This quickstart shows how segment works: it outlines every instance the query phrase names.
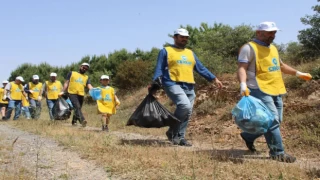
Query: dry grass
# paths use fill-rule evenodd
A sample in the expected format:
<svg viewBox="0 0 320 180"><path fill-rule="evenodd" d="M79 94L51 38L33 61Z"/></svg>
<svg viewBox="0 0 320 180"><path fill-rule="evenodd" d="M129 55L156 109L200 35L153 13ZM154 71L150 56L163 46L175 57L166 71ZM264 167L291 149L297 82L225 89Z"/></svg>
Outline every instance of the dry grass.
<svg viewBox="0 0 320 180"><path fill-rule="evenodd" d="M101 124L99 115L97 115L95 106L84 106L85 115L88 120L88 126L96 128L90 128L72 127L70 120L52 123L48 119L47 107L44 107L41 117L38 121L18 120L20 121L9 121L10 124L19 128L54 139L62 145L71 150L77 151L84 158L93 160L113 176L129 179L309 179L313 177L318 177L317 170L310 171L305 169L300 168L298 164L287 164L269 160L266 157L261 159L253 159L248 156L242 156L245 152L245 148L242 141L237 137L239 131L233 129L229 132L219 131L223 134L205 133L190 133L192 138L198 145L192 148L188 148L171 146L164 138L164 133L167 128L155 129L149 129L125 126L127 120L136 107L145 96L145 90L142 90L133 96L122 97L122 106L115 115L111 118L110 133L101 132L100 129ZM209 122L211 119L211 124L217 123L216 118L213 123L211 118L207 117L205 121ZM258 143L258 147L266 149L264 143ZM225 112L221 111L221 117Z"/></svg>

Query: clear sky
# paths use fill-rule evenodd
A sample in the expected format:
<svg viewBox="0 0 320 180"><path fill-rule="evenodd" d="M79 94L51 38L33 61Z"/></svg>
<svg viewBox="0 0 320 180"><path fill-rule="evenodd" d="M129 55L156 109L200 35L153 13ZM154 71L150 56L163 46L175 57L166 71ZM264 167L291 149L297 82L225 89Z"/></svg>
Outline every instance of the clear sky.
<svg viewBox="0 0 320 180"><path fill-rule="evenodd" d="M270 0L266 1L248 0L195 0L161 0L155 1L149 0L25 0L0 0L0 81L8 78L11 72L19 65L26 62L37 64L41 62L46 62L52 65L64 66L73 62L78 62L84 55L97 55L106 54L122 48L132 51L136 49L149 50L153 47L161 48L165 42L172 42L168 35L181 25L190 25L198 27L202 21L211 25L216 22L234 26L243 24L250 25L256 25L263 21L274 21L282 31L277 33L276 43L286 43L297 40L298 31L307 28L300 22L300 18L308 14L315 14L310 8L317 4L317 0Z"/></svg>

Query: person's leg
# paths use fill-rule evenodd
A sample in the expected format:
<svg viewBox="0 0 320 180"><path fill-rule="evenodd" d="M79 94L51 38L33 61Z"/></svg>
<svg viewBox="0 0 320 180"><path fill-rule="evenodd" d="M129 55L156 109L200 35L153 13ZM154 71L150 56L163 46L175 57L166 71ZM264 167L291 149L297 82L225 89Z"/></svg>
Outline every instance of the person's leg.
<svg viewBox="0 0 320 180"><path fill-rule="evenodd" d="M19 101L15 101L15 112L13 120L17 120L19 117L21 113L21 104L22 106L21 100Z"/></svg>
<svg viewBox="0 0 320 180"><path fill-rule="evenodd" d="M79 101L77 97L77 95L71 94L69 94L69 98L73 106L74 110L72 122L73 125L77 123L77 120L80 120L80 116L79 113L80 109L80 105Z"/></svg>
<svg viewBox="0 0 320 180"><path fill-rule="evenodd" d="M259 99L267 106L270 111L275 117L274 121L272 125L269 129L264 135L267 143L270 150L270 155L284 154L284 149L282 141L282 139L279 126L280 126L280 121L282 120L282 112L283 106L282 99L280 96L276 96L278 97L268 95L262 92L258 89L253 89L255 90L251 90L250 96L251 95Z"/></svg>
<svg viewBox="0 0 320 180"><path fill-rule="evenodd" d="M185 121L181 122L178 136L181 139L185 139L185 135L188 124L189 121L192 113L193 103L194 105L194 100L196 96L194 90L184 90L189 100L191 107L188 111L188 113L187 113Z"/></svg>
<svg viewBox="0 0 320 180"><path fill-rule="evenodd" d="M41 112L41 101L37 101L36 99L35 103L36 103L35 115L35 119L39 119Z"/></svg>
<svg viewBox="0 0 320 180"><path fill-rule="evenodd" d="M188 124L184 121L188 121L190 115L192 111L192 105L187 95L183 89L178 85L172 85L174 86L164 87L165 92L168 96L175 104L177 106L175 111L174 114L181 122L174 125L170 126L166 134L169 140L172 140L175 144L179 143L179 135L180 127L181 123L184 126Z"/></svg>
<svg viewBox="0 0 320 180"><path fill-rule="evenodd" d="M83 127L85 127L87 123L87 121L86 121L84 116L82 112L82 107L84 100L84 96L82 96L78 95L78 99L80 104L80 108L79 112L80 120L79 120Z"/></svg>
<svg viewBox="0 0 320 180"><path fill-rule="evenodd" d="M29 106L25 106L24 108L23 106L24 110L25 116L28 120L32 118L31 117L30 110L28 109L30 109Z"/></svg>
<svg viewBox="0 0 320 180"><path fill-rule="evenodd" d="M12 112L15 107L15 101L13 100L9 100L8 107L7 112L6 110L5 118L2 120L9 120L11 116Z"/></svg>
<svg viewBox="0 0 320 180"><path fill-rule="evenodd" d="M29 109L31 116L32 119L35 119L36 113L36 101L35 100L30 98L29 101L29 105L30 103Z"/></svg>
<svg viewBox="0 0 320 180"><path fill-rule="evenodd" d="M48 99L46 100L47 104L49 113L50 120L54 120L54 118L52 112L53 107L56 101L57 100L52 100Z"/></svg>

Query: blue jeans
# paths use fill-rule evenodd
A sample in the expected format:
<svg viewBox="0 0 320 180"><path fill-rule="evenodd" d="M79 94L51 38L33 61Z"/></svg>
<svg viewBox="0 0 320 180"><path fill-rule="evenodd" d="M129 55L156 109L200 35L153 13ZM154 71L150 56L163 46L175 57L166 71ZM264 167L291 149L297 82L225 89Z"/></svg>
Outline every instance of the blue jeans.
<svg viewBox="0 0 320 180"><path fill-rule="evenodd" d="M31 116L29 109L29 105L28 107L26 106L25 106L21 108L22 112L22 116L23 115L28 119L32 118L31 117Z"/></svg>
<svg viewBox="0 0 320 180"><path fill-rule="evenodd" d="M41 101L35 100L30 98L29 100L30 106L30 111L32 119L38 119L40 117L41 109Z"/></svg>
<svg viewBox="0 0 320 180"><path fill-rule="evenodd" d="M195 93L194 90L182 89L180 85L172 85L174 86L164 87L164 90L168 96L175 104L177 106L175 111L174 114L181 122L169 127L168 132L170 132L171 133L173 138L177 137L181 139L184 139L189 120L191 116L195 97Z"/></svg>
<svg viewBox="0 0 320 180"><path fill-rule="evenodd" d="M52 112L53 107L57 100L55 99L47 99L46 102L47 100L47 104L49 111L50 120L53 120L54 118Z"/></svg>
<svg viewBox="0 0 320 180"><path fill-rule="evenodd" d="M266 94L262 92L258 89L250 89L250 95L259 99L268 107L272 114L274 114L275 118L275 119L272 125L266 133L262 134L251 134L244 132L241 133L245 140L249 141L250 142L254 142L254 140L262 135L264 135L265 138L269 148L269 154L272 156L282 154L284 153L284 149L280 130L280 125L282 121L283 117L283 105L282 96L271 96Z"/></svg>
<svg viewBox="0 0 320 180"><path fill-rule="evenodd" d="M21 113L21 100L9 100L8 106L8 110L6 111L5 120L9 120L11 116L13 109L15 109L15 112L13 120L17 120L19 117Z"/></svg>

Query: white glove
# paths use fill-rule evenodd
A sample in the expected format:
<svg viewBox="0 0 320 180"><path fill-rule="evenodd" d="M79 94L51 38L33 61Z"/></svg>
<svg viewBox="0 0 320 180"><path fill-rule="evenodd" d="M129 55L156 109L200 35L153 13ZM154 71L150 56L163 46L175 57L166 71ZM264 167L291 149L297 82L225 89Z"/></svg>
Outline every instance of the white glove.
<svg viewBox="0 0 320 180"><path fill-rule="evenodd" d="M41 101L42 100L42 96L38 96L37 100L38 98L38 101Z"/></svg>
<svg viewBox="0 0 320 180"><path fill-rule="evenodd" d="M7 96L5 95L4 94L2 100L5 101L7 100Z"/></svg>
<svg viewBox="0 0 320 180"><path fill-rule="evenodd" d="M244 96L249 96L249 88L248 90L247 86L245 82L241 82L240 85L240 93L242 96L246 95Z"/></svg>
<svg viewBox="0 0 320 180"><path fill-rule="evenodd" d="M308 73L303 73L299 71L297 71L296 74L296 76L302 79L307 81L312 79L312 76Z"/></svg>
<svg viewBox="0 0 320 180"><path fill-rule="evenodd" d="M30 93L34 93L34 91L33 90L29 90Z"/></svg>
<svg viewBox="0 0 320 180"><path fill-rule="evenodd" d="M63 91L59 93L58 96L60 96L64 95L64 92Z"/></svg>

